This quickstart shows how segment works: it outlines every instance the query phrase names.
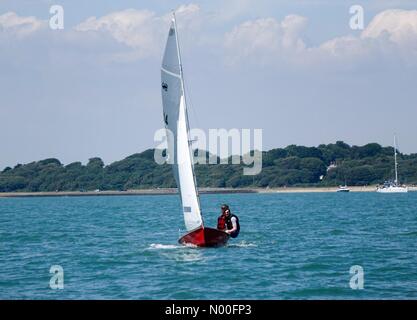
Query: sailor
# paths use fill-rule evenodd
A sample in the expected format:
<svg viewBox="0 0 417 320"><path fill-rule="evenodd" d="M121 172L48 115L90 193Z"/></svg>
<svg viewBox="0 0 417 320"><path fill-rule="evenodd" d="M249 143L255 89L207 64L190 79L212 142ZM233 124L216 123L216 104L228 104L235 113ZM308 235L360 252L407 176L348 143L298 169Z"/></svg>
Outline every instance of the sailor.
<svg viewBox="0 0 417 320"><path fill-rule="evenodd" d="M217 229L223 231L227 230L226 229L226 219L225 214L224 212L227 207L228 209L228 206L226 205L222 205L221 209L222 211L221 215L218 218L217 225Z"/></svg>
<svg viewBox="0 0 417 320"><path fill-rule="evenodd" d="M230 212L230 209L228 205L224 204L221 208L222 212L218 219L218 223L217 228L220 230L224 231L229 234L232 238L236 238L239 234L240 230L239 218L235 215Z"/></svg>

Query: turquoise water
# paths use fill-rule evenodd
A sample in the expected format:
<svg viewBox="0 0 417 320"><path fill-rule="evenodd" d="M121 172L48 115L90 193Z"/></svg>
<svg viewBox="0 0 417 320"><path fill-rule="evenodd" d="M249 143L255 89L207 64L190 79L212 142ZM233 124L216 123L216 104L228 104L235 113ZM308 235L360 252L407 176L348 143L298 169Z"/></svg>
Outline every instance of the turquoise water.
<svg viewBox="0 0 417 320"><path fill-rule="evenodd" d="M251 194L203 195L201 200L207 225L215 225L220 203L229 203L233 212L239 215L242 227L241 235L226 247L217 249L201 249L178 246L177 241L183 224L178 196L63 197L55 198L0 198L0 299L331 299L417 299L417 192L405 194L350 193L296 194ZM352 290L349 285L350 277L349 270L352 265L361 265L364 271L364 290ZM64 290L54 290L49 287L51 265L61 265L64 271Z"/></svg>

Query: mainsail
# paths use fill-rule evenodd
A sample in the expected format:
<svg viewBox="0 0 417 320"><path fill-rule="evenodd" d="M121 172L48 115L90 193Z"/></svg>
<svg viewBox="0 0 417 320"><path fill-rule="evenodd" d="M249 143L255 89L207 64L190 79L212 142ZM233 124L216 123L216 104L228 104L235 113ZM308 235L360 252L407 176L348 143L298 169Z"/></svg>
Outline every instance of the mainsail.
<svg viewBox="0 0 417 320"><path fill-rule="evenodd" d="M192 150L190 144L188 119L183 77L181 61L175 17L174 18L170 27L161 69L162 100L163 104L163 112L165 128L173 134L167 132L168 146L167 152L170 159L174 161L173 168L174 175L181 198L183 212L186 229L190 231L201 227L203 224L196 185L192 158Z"/></svg>

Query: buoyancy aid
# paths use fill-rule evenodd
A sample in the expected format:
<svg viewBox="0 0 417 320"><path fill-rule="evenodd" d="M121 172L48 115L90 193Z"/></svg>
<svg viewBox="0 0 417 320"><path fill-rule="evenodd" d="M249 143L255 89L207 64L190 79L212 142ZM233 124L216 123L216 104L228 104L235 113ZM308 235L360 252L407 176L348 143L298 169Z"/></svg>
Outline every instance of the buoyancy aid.
<svg viewBox="0 0 417 320"><path fill-rule="evenodd" d="M222 230L226 230L226 219L222 214L219 218L218 216L217 229Z"/></svg>
<svg viewBox="0 0 417 320"><path fill-rule="evenodd" d="M225 218L226 226L227 226L227 230L229 230L233 229L233 224L231 220L233 216L236 220L236 231L233 232L229 235L233 238L236 238L238 235L240 231L240 226L239 219L236 215L232 214L229 215L229 216Z"/></svg>

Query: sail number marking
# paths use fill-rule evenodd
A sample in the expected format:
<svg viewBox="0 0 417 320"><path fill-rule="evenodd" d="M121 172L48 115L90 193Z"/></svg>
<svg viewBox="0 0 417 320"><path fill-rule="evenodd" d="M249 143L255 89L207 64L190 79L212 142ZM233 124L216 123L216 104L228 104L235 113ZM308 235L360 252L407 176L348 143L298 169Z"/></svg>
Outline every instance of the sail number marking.
<svg viewBox="0 0 417 320"><path fill-rule="evenodd" d="M162 82L162 89L167 92L168 90L168 85L164 82Z"/></svg>

